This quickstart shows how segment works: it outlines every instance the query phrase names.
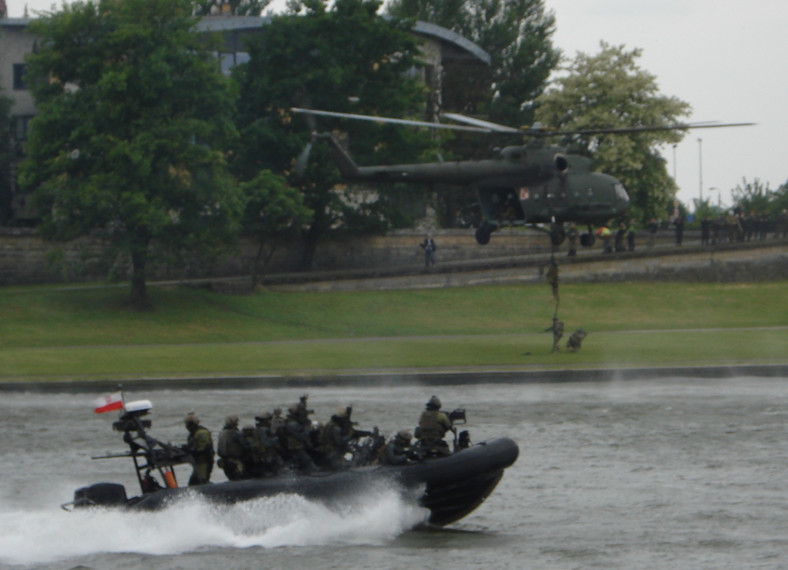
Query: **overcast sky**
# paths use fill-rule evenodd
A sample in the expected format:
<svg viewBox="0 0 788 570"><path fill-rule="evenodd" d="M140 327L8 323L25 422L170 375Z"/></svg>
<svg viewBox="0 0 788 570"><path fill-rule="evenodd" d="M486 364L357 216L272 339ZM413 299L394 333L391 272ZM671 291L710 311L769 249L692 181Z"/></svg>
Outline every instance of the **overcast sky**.
<svg viewBox="0 0 788 570"><path fill-rule="evenodd" d="M680 200L690 206L700 193L702 175L703 196L730 205L730 191L745 178L750 182L757 178L774 190L788 180L788 93L788 34L785 29L788 22L788 1L778 0L545 0L546 8L555 12L557 23L554 43L569 59L579 51L592 54L599 52L599 41L643 50L640 67L656 76L661 94L677 97L692 104L693 112L687 121L757 122L758 126L690 131L675 149L669 147L663 150L671 174L676 173ZM21 17L26 3L31 12L50 9L52 0L6 0L10 17Z"/></svg>

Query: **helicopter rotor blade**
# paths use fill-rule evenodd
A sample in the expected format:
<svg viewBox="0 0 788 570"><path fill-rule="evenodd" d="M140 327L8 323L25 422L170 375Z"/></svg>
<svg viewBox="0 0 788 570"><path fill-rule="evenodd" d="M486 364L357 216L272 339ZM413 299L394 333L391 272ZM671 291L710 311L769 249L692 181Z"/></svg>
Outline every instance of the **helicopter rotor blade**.
<svg viewBox="0 0 788 570"><path fill-rule="evenodd" d="M436 129L443 129L487 133L491 132L491 128L484 128L423 121L400 119L367 115L327 111L294 107L290 110L295 113L299 113L309 115L362 120L373 122L418 126Z"/></svg>
<svg viewBox="0 0 788 570"><path fill-rule="evenodd" d="M751 126L756 125L756 123L749 122L737 123L720 123L707 122L703 123L683 123L668 125L661 125L633 127L616 127L581 129L576 130L558 131L545 131L544 135L582 135L605 134L623 134L643 132L652 132L678 130L717 128Z"/></svg>
<svg viewBox="0 0 788 570"><path fill-rule="evenodd" d="M485 132L492 132L511 133L522 134L523 130L503 125L455 113L442 113L441 116L461 123L465 123L485 130Z"/></svg>
<svg viewBox="0 0 788 570"><path fill-rule="evenodd" d="M517 134L523 136L541 137L573 135L618 134L646 132L752 126L757 124L752 122L732 123L720 123L713 121L708 121L696 123L678 123L666 125L656 125L629 127L605 127L568 130L553 130L536 123L531 127L515 128L455 113L443 113L441 117L465 124L459 125L384 117L293 107L291 112L305 114L309 117L320 116L414 126L418 126L436 129L444 129L485 133L490 134L494 133Z"/></svg>

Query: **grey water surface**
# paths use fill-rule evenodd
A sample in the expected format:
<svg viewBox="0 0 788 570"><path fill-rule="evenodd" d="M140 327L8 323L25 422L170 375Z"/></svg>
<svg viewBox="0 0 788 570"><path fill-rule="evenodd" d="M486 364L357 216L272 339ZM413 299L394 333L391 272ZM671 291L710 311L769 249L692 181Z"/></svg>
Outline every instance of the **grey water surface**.
<svg viewBox="0 0 788 570"><path fill-rule="evenodd" d="M506 434L519 443L521 456L488 500L473 514L444 530L413 531L426 515L422 509L400 498L394 489L373 489L342 509L330 509L295 496L264 499L221 509L194 501L155 514L102 511L65 512L58 507L71 499L74 488L99 481L123 482L132 495L138 490L128 459L91 460L91 456L124 450L119 434L110 429L117 414L93 415L92 400L102 394L4 393L0 405L2 444L0 451L0 567L66 568L422 568L736 568L788 568L788 378L654 379L650 380L426 387L310 388L308 400L316 418L326 420L338 405L353 404L353 416L363 430L376 426L386 433L414 426L426 400L435 392L447 408L465 407L473 442ZM296 402L301 392L285 389L126 392L127 400L152 399L153 435L179 444L186 440L181 417L193 410L216 436L227 413L239 414L242 423L252 423L255 413Z"/></svg>

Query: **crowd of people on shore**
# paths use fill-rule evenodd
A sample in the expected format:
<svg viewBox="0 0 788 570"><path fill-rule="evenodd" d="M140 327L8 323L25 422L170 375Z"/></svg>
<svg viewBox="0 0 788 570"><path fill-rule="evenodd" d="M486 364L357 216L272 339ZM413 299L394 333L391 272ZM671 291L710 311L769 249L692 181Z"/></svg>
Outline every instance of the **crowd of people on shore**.
<svg viewBox="0 0 788 570"><path fill-rule="evenodd" d="M448 414L442 411L440 401L435 395L428 401L413 434L407 430L401 430L387 440L375 427L372 431L358 430L351 418L352 406L338 408L325 424L313 420L310 416L314 411L307 408L307 396L302 396L299 401L288 408L284 416L280 408L255 415L255 425L247 425L239 429L239 418L235 415L228 415L221 430L215 448L211 431L201 425L197 415L190 412L183 420L189 434L186 445L181 449L191 455L194 469L188 485L198 485L210 482L215 456L217 465L231 481L254 478L274 476L286 471L302 474L308 474L320 471L337 471L356 466L373 464L398 465L451 454L452 450L444 439L447 432L452 431L456 434L453 423L465 419L464 410L456 410ZM470 444L467 432L463 432L456 447L466 447Z"/></svg>

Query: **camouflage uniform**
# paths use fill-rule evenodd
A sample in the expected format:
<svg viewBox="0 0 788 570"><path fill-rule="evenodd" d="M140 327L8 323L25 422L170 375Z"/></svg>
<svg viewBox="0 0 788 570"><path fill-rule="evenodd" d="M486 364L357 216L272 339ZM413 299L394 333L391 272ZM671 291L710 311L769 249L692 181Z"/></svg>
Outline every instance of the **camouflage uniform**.
<svg viewBox="0 0 788 570"><path fill-rule="evenodd" d="M425 411L421 414L418 425L415 431L415 436L418 441L420 452L427 455L445 456L451 454L448 446L443 439L447 431L451 431L452 425L448 415L440 410L441 405L440 400L434 396L427 403Z"/></svg>
<svg viewBox="0 0 788 570"><path fill-rule="evenodd" d="M408 462L410 455L410 443L412 438L411 433L405 430L400 430L386 445L380 452L380 462L387 465L402 465Z"/></svg>
<svg viewBox="0 0 788 570"><path fill-rule="evenodd" d="M255 439L257 443L260 457L262 475L278 473L284 465L281 454L279 439L276 435L272 425L274 418L271 413L265 412L255 417L256 422L255 435Z"/></svg>
<svg viewBox="0 0 788 570"><path fill-rule="evenodd" d="M236 480L244 478L244 466L242 460L247 447L247 443L242 434L238 429L238 416L228 416L218 438L217 452L220 457L218 464L223 470L229 480Z"/></svg>
<svg viewBox="0 0 788 570"><path fill-rule="evenodd" d="M553 320L553 324L549 327L545 329L545 332L553 332L553 343L552 352L559 352L560 350L559 343L563 335L564 327L564 323L561 321L554 317Z"/></svg>
<svg viewBox="0 0 788 570"><path fill-rule="evenodd" d="M212 437L210 431L206 428L200 425L197 416L193 414L188 414L185 419L184 422L189 434L184 450L190 454L194 460L193 471L189 481L189 486L204 484L209 482L214 460L214 451Z"/></svg>
<svg viewBox="0 0 788 570"><path fill-rule="evenodd" d="M582 329L578 329L571 335L567 343L567 349L571 352L576 352L580 349L582 341L588 334Z"/></svg>
<svg viewBox="0 0 788 570"><path fill-rule="evenodd" d="M347 408L340 408L335 413L320 431L319 444L319 451L323 460L330 469L337 470L342 469L345 465L344 456L348 449L348 445L355 437L354 430L347 416Z"/></svg>
<svg viewBox="0 0 788 570"><path fill-rule="evenodd" d="M306 408L302 405L297 404L290 407L284 423L279 429L277 435L282 445L286 460L294 466L297 470L309 473L317 469L310 455L311 443L310 436L311 426Z"/></svg>

